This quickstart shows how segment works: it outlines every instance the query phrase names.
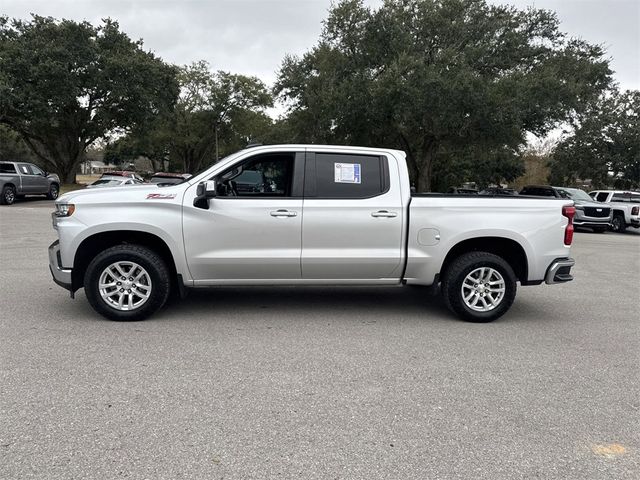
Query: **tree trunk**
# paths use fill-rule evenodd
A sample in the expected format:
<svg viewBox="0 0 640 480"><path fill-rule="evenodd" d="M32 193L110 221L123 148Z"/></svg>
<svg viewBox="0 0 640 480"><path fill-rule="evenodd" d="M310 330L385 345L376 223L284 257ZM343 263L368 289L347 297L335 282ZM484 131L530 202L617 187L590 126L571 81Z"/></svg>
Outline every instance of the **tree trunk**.
<svg viewBox="0 0 640 480"><path fill-rule="evenodd" d="M61 162L57 163L58 167L57 172L63 184L76 184L76 175L79 165L84 159L84 150L78 145L64 156Z"/></svg>
<svg viewBox="0 0 640 480"><path fill-rule="evenodd" d="M438 146L438 142L432 138L426 138L424 141L422 146L419 150L419 156L416 160L416 176L415 180L417 192L431 192L433 167L435 156Z"/></svg>

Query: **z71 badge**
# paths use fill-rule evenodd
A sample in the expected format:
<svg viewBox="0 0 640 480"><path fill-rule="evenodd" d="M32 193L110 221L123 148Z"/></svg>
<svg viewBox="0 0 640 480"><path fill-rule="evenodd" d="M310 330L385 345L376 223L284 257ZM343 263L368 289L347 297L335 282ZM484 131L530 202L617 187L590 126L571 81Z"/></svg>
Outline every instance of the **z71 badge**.
<svg viewBox="0 0 640 480"><path fill-rule="evenodd" d="M176 193L168 194L155 193L151 193L147 195L146 199L173 199L176 197Z"/></svg>

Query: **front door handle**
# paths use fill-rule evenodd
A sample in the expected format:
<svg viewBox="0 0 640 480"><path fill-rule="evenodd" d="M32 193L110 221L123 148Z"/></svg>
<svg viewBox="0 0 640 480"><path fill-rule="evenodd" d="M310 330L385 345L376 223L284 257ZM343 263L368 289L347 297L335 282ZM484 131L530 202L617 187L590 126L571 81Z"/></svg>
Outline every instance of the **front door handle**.
<svg viewBox="0 0 640 480"><path fill-rule="evenodd" d="M373 217L385 217L390 218L397 217L397 213L396 212L392 212L385 210L381 210L371 213L372 218Z"/></svg>
<svg viewBox="0 0 640 480"><path fill-rule="evenodd" d="M276 211L271 211L270 214L273 217L293 217L297 216L297 212L293 211L289 211L285 209L280 209Z"/></svg>

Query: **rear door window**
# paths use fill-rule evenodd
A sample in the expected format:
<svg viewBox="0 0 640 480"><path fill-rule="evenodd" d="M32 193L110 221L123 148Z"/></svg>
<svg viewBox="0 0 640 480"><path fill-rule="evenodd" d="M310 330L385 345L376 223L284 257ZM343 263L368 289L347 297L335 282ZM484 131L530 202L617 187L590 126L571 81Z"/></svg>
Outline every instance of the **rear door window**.
<svg viewBox="0 0 640 480"><path fill-rule="evenodd" d="M33 175L33 173L29 165L21 163L22 164L18 164L18 167L21 174L26 175Z"/></svg>
<svg viewBox="0 0 640 480"><path fill-rule="evenodd" d="M379 156L339 154L329 153L310 153L307 158L307 170L305 176L305 197L328 199L347 199L370 198L385 193L389 187L389 177L386 158Z"/></svg>
<svg viewBox="0 0 640 480"><path fill-rule="evenodd" d="M617 202L636 203L640 203L640 195L632 192L625 192L623 193L615 193L612 198L611 202Z"/></svg>
<svg viewBox="0 0 640 480"><path fill-rule="evenodd" d="M7 173L11 174L12 173L16 173L16 169L13 163L0 163L0 173Z"/></svg>
<svg viewBox="0 0 640 480"><path fill-rule="evenodd" d="M607 192L599 192L595 197L598 202L606 202L609 195Z"/></svg>

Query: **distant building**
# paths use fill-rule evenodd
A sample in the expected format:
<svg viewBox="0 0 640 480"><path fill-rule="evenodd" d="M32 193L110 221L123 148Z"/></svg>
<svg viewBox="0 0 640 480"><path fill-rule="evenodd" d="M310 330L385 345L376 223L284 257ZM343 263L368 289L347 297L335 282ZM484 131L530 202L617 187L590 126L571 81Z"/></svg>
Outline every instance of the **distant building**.
<svg viewBox="0 0 640 480"><path fill-rule="evenodd" d="M104 162L97 160L85 160L81 165L81 173L87 175L101 174L107 171L117 170L117 166L110 164L105 164Z"/></svg>

